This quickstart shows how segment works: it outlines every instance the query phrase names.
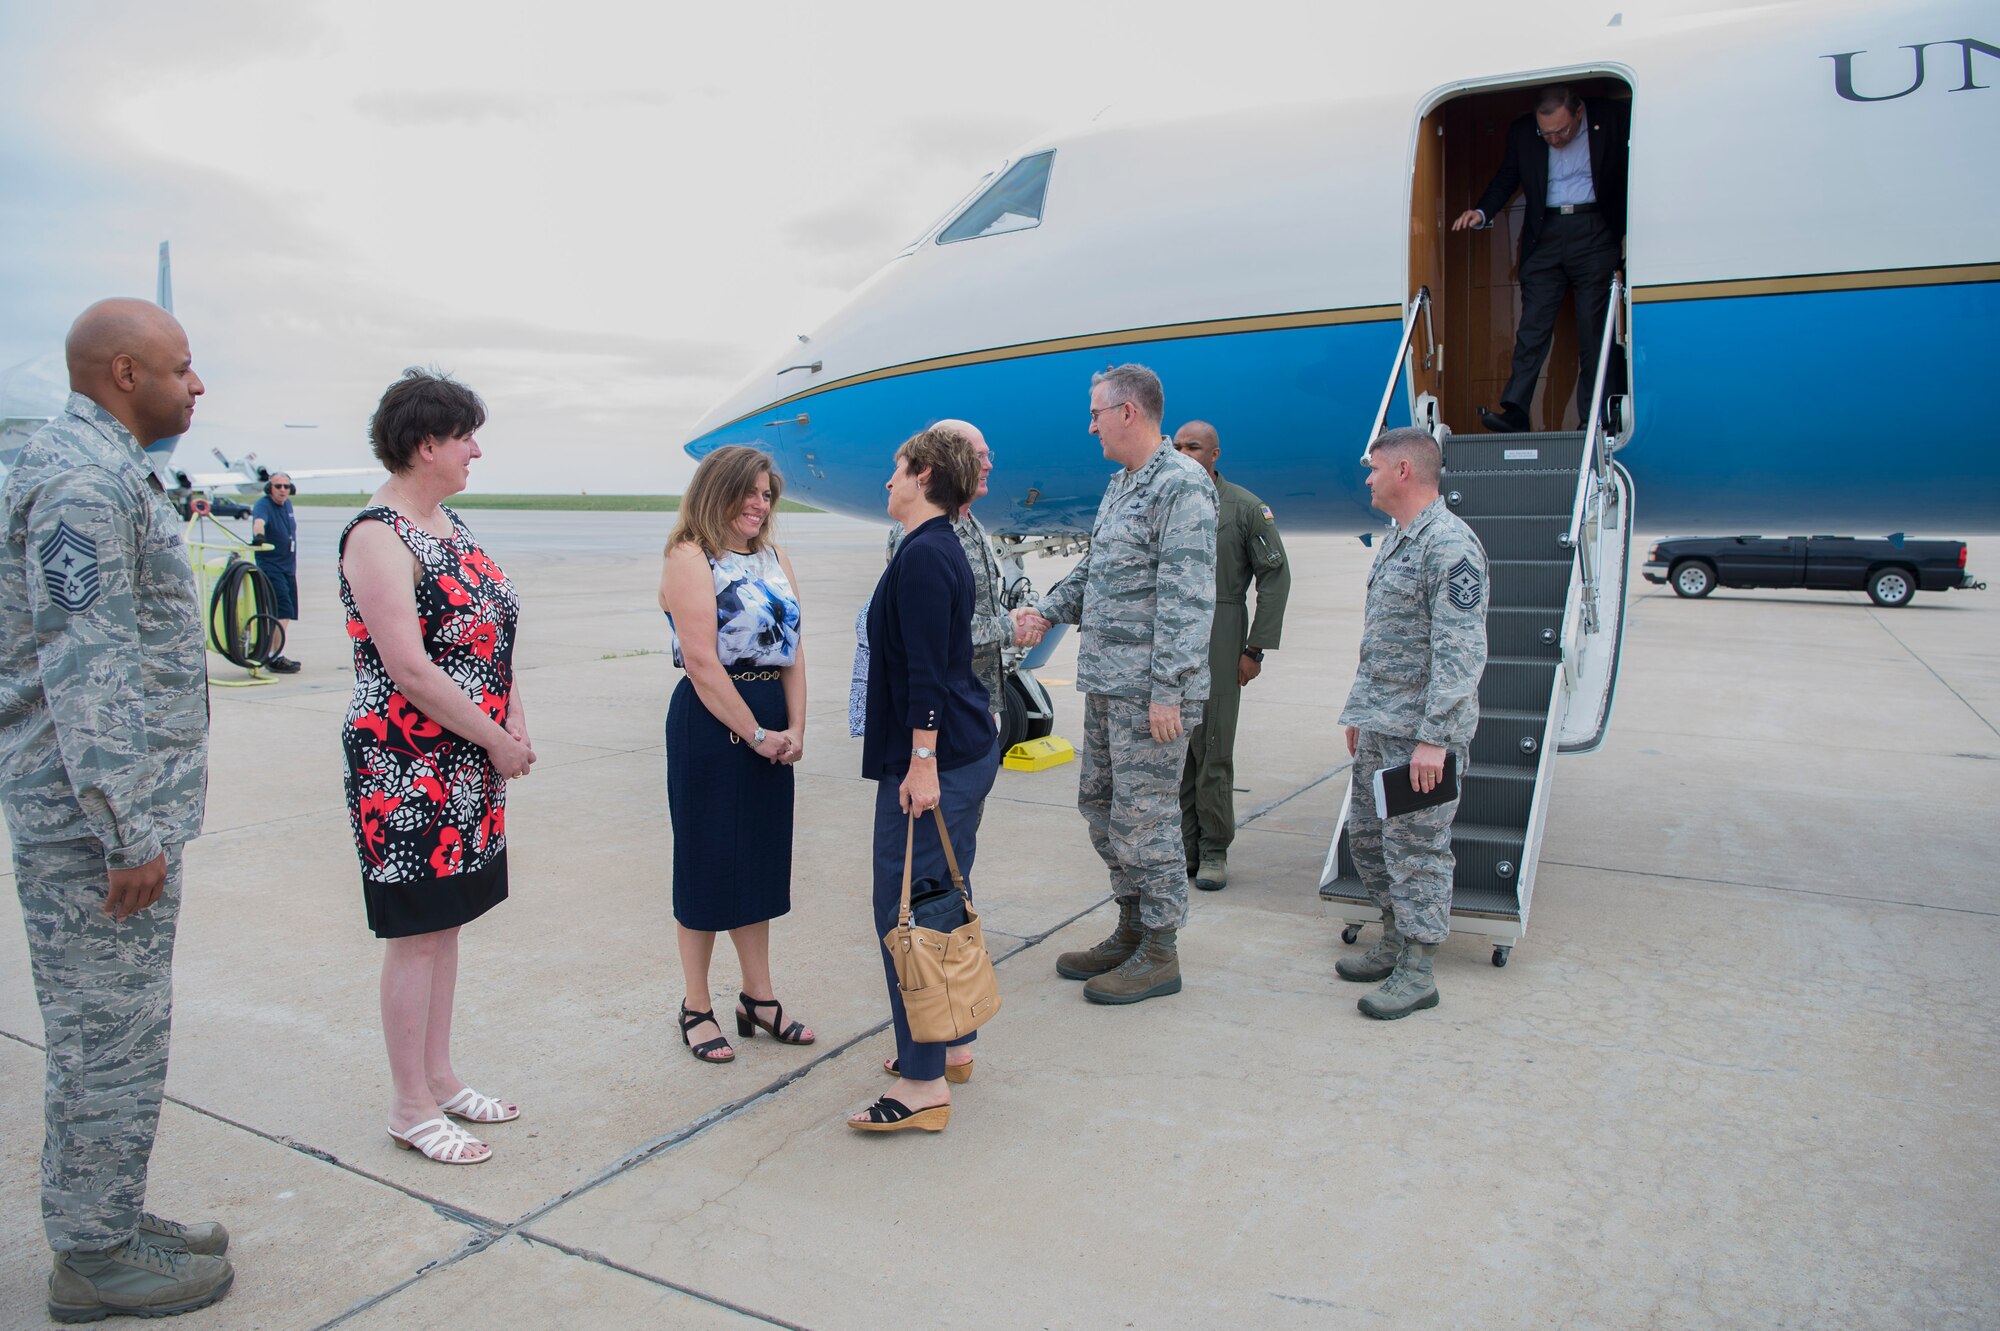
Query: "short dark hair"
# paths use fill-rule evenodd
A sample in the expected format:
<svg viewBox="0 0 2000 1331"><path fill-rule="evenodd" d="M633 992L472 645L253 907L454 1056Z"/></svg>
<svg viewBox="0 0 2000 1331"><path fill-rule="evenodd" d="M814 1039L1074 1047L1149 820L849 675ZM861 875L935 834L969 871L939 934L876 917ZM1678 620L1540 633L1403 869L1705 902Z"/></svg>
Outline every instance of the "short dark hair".
<svg viewBox="0 0 2000 1331"><path fill-rule="evenodd" d="M1125 363L1097 373L1092 378L1093 387L1102 384L1108 385L1115 401L1130 401L1142 417L1157 423L1164 419L1164 389L1158 375L1147 367L1133 363Z"/></svg>
<svg viewBox="0 0 2000 1331"><path fill-rule="evenodd" d="M388 471L396 473L406 470L419 447L428 439L461 437L472 434L484 425L487 411L477 393L442 371L412 366L384 392L368 426L373 453Z"/></svg>
<svg viewBox="0 0 2000 1331"><path fill-rule="evenodd" d="M926 499L953 516L977 494L980 468L976 452L969 437L951 426L931 427L912 436L899 447L895 456L904 463L911 474L930 472L923 488Z"/></svg>
<svg viewBox="0 0 2000 1331"><path fill-rule="evenodd" d="M1369 450L1371 456L1377 453L1392 454L1409 459L1416 476L1432 486L1440 482L1443 463L1442 454L1437 440L1424 428L1411 426L1387 430L1375 439Z"/></svg>
<svg viewBox="0 0 2000 1331"><path fill-rule="evenodd" d="M1560 109L1568 109L1574 112L1581 104L1581 100L1570 86L1559 84L1546 86L1540 89L1535 111L1536 115L1549 115Z"/></svg>

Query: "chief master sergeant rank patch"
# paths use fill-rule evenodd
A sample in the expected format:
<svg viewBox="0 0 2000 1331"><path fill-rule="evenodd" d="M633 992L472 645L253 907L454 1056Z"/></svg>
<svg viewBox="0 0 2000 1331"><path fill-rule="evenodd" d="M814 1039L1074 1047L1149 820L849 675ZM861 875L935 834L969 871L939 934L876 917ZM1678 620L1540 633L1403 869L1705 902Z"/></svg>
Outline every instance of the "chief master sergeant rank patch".
<svg viewBox="0 0 2000 1331"><path fill-rule="evenodd" d="M39 555L50 600L58 608L72 614L82 613L94 603L101 592L96 543L60 520L55 531L39 545Z"/></svg>
<svg viewBox="0 0 2000 1331"><path fill-rule="evenodd" d="M1480 571L1469 558L1462 558L1447 574L1447 589L1451 602L1461 610L1470 611L1479 604L1482 592L1482 576Z"/></svg>

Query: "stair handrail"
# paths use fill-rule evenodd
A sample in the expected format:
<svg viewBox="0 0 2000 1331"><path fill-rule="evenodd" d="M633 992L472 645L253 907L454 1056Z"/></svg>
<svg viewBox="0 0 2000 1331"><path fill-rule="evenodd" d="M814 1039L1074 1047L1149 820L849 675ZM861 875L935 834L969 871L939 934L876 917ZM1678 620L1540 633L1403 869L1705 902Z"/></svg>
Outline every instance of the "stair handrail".
<svg viewBox="0 0 2000 1331"><path fill-rule="evenodd" d="M1606 392L1606 379L1611 349L1615 342L1621 341L1625 316L1622 274L1614 271L1610 283L1607 315L1597 354L1593 393L1588 409L1583 457L1589 461L1601 485L1609 478L1610 450L1606 447L1602 419L1602 410Z"/></svg>
<svg viewBox="0 0 2000 1331"><path fill-rule="evenodd" d="M1428 345L1425 365L1430 365L1435 358L1436 344L1431 315L1431 296L1427 285L1420 285L1406 307L1403 330L1379 406L1364 444L1361 462L1366 465L1375 440L1382 432L1396 385L1402 377L1408 355L1411 349L1420 313L1423 319Z"/></svg>
<svg viewBox="0 0 2000 1331"><path fill-rule="evenodd" d="M1602 424L1602 413L1610 351L1624 323L1622 274L1614 272L1610 284L1607 314L1598 352L1595 383L1588 411L1582 457L1569 537L1577 558L1582 582L1581 619L1585 635L1598 633L1597 595L1601 577L1601 556L1598 545L1601 510L1609 483L1611 458Z"/></svg>

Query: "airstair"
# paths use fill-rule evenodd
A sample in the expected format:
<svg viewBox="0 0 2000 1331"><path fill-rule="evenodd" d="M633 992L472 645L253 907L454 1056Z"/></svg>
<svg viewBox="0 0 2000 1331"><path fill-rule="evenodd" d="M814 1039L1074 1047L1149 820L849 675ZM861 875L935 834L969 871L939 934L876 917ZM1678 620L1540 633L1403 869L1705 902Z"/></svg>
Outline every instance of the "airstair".
<svg viewBox="0 0 2000 1331"><path fill-rule="evenodd" d="M1414 401L1412 416L1439 436L1446 466L1440 487L1446 503L1479 536L1489 562L1488 661L1479 689L1480 715L1453 829L1455 865L1451 929L1493 940L1492 964L1502 966L1526 930L1558 754L1588 753L1601 744L1609 724L1622 634L1633 503L1631 477L1610 458L1629 431L1630 400L1618 397L1609 405L1620 430L1454 436L1436 419L1433 399ZM1321 876L1320 893L1346 922L1342 939L1351 944L1380 914L1358 878L1347 846L1345 798ZM1615 279L1589 420L1604 418L1603 387L1611 347L1623 339L1624 291ZM1376 436L1407 363L1420 317L1427 328L1429 293L1421 288L1409 307L1403 341L1370 441Z"/></svg>

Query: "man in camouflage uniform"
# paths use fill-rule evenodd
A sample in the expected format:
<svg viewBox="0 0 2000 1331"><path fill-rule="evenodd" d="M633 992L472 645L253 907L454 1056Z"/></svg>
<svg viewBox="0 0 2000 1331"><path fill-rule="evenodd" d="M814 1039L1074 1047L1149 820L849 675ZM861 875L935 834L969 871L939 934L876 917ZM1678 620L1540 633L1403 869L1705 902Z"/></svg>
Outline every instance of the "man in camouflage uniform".
<svg viewBox="0 0 2000 1331"><path fill-rule="evenodd" d="M989 711L997 716L1004 708L1004 647L1017 636L1014 624L1003 603L1004 576L988 532L971 511L970 502L954 518L952 524L972 572L975 596L971 632L974 670L989 694ZM946 419L930 428L956 432L968 440L980 462L979 481L973 501L986 496L993 464L990 448L981 431L963 420ZM887 538L887 556L892 559L906 532L901 523L892 523Z"/></svg>
<svg viewBox="0 0 2000 1331"><path fill-rule="evenodd" d="M1108 868L1120 916L1114 932L1092 949L1059 956L1057 973L1086 982L1085 997L1098 1003L1131 1003L1181 990L1176 936L1187 915L1187 883L1179 826L1178 786L1190 728L1198 723L1209 686L1207 658L1215 589L1216 500L1206 472L1178 454L1159 432L1165 399L1158 377L1142 366L1122 365L1093 377L1090 417L1108 459L1119 463L1096 515L1090 548L1081 563L1032 607L1015 613L1028 636L1054 622L1081 624L1076 686L1085 696L1085 729L1078 801L1095 847Z"/></svg>
<svg viewBox="0 0 2000 1331"><path fill-rule="evenodd" d="M1209 648L1210 689L1201 724L1191 731L1180 796L1187 867L1197 889L1216 892L1227 885L1227 852L1235 832L1233 755L1243 688L1260 675L1265 651L1278 649L1291 579L1285 551L1270 508L1247 489L1222 479L1217 468L1220 451L1219 435L1212 425L1198 420L1185 423L1174 435L1174 448L1204 468L1217 490L1219 509L1216 551L1216 606ZM1253 624L1246 603L1252 580L1257 588L1256 616Z"/></svg>
<svg viewBox="0 0 2000 1331"><path fill-rule="evenodd" d="M123 1313L157 1316L203 1306L224 1296L233 1278L221 1225L179 1226L142 1210L167 1064L174 936L181 891L181 848L199 832L205 800L208 710L200 611L180 523L144 456L146 444L185 432L203 386L191 366L186 336L170 314L144 301L114 300L94 304L73 325L65 347L72 393L63 412L29 439L0 492L7 550L0 560L0 788L48 1050L41 1208L55 1258L47 1306L58 1321L86 1321Z"/></svg>
<svg viewBox="0 0 2000 1331"><path fill-rule="evenodd" d="M1389 1020L1438 1004L1431 958L1448 935L1454 866L1450 832L1458 800L1383 820L1376 816L1372 784L1377 771L1410 764L1412 789L1429 793L1441 780L1447 754L1455 756L1462 791L1478 716L1478 687L1486 662L1487 560L1478 539L1440 498L1441 455L1436 441L1422 429L1402 428L1380 435L1367 454L1372 504L1396 521L1371 566L1358 673L1340 718L1353 762L1353 791L1346 822L1351 853L1362 881L1382 912L1384 935L1366 954L1336 963L1341 979L1385 983L1358 1001L1362 1013Z"/></svg>

